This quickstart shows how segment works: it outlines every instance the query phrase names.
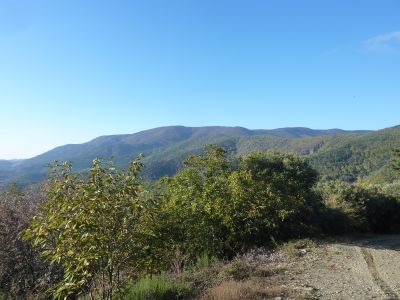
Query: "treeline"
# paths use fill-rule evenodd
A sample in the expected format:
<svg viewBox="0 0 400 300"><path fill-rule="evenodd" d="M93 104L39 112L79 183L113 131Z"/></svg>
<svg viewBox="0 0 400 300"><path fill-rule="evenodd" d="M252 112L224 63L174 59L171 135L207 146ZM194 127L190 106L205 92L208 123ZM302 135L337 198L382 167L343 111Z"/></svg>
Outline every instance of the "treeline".
<svg viewBox="0 0 400 300"><path fill-rule="evenodd" d="M400 228L400 209L397 186L371 186L338 182L320 182L318 175L306 160L296 155L273 152L255 152L240 158L232 158L224 149L209 145L203 154L188 157L179 172L171 177L166 177L155 183L144 182L139 178L143 165L140 159L132 162L128 170L120 170L109 161L95 160L88 175L73 174L69 163L54 163L51 179L39 189L22 191L14 186L0 196L0 244L5 245L0 251L0 290L6 299L22 299L30 296L75 299L81 297L108 299L122 297L126 284L147 275L159 274L164 271L181 271L203 255L228 259L255 247L273 247L283 241L299 237L356 232L398 232Z"/></svg>

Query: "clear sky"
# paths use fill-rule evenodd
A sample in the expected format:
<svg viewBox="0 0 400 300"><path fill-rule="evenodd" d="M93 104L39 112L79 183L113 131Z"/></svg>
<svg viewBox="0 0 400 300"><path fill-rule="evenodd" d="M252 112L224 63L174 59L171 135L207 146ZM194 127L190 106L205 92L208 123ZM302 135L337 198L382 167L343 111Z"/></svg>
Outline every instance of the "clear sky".
<svg viewBox="0 0 400 300"><path fill-rule="evenodd" d="M400 124L400 0L301 0L179 0L102 1L98 0L0 0L0 158L6 159L31 157L59 145L84 142L103 134L130 133L159 126L174 125L198 126L211 125L243 126L251 129L302 126L314 128L377 129Z"/></svg>

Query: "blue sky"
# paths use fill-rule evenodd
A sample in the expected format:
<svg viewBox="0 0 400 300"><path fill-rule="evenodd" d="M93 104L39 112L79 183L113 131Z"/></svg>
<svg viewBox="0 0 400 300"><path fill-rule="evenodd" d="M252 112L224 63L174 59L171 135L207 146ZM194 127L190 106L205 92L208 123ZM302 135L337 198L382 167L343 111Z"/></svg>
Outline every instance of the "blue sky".
<svg viewBox="0 0 400 300"><path fill-rule="evenodd" d="M266 0L182 0L110 1L92 0L36 1L0 0L0 157L5 159L30 157L62 144L83 142L104 134L130 133L159 126L174 125L200 126L209 125L243 126L251 129L302 126L314 128L379 129L399 124L400 97L400 0L328 0L324 1Z"/></svg>

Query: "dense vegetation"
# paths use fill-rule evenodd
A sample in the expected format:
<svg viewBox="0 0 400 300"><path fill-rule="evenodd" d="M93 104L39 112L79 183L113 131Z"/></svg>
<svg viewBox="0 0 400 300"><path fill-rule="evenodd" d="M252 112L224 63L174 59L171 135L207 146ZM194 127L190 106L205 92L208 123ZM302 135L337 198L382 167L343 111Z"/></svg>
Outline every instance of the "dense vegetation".
<svg viewBox="0 0 400 300"><path fill-rule="evenodd" d="M115 157L114 163L120 167L127 168L132 160L142 152L145 157L143 161L146 166L142 174L146 179L157 180L165 175L174 175L179 169L187 156L201 153L204 144L215 144L220 146L236 157L244 156L254 151L277 150L283 152L291 152L310 158L311 165L326 179L336 179L345 180L350 182L362 177L371 177L373 181L382 182L397 178L388 166L388 159L392 148L400 147L400 128L396 127L374 132L362 131L322 130L313 130L305 128L286 128L271 130L250 130L238 127L204 127L194 128L179 126L172 126L153 129L133 134L106 136L100 137L83 144L61 146L31 159L10 161L0 161L0 187L16 181L22 184L26 183L39 182L46 179L48 175L47 163L55 160L64 161L72 161L76 172L89 170L93 157Z"/></svg>
<svg viewBox="0 0 400 300"><path fill-rule="evenodd" d="M212 259L230 259L258 247L272 248L289 239L319 235L358 232L398 232L400 228L400 183L373 184L363 179L355 183L323 180L306 159L295 154L275 152L253 152L240 156L232 155L232 151L211 145L201 153L187 157L177 173L154 182L145 182L140 177L143 164L141 159L134 160L126 170L117 168L110 161L94 160L88 174L73 174L70 163L54 164L50 180L40 188L19 190L15 185L0 195L0 244L8 246L0 250L0 289L6 298L19 299L31 296L70 299L81 297L108 299L118 298L137 299L138 295L144 299L164 298L169 299L189 298L202 291L198 282L192 286L187 282L165 278L164 274L171 272L175 274L193 274L200 262ZM398 152L389 152L393 174L399 170ZM247 272L238 264L233 274ZM153 298L142 296L151 291Z"/></svg>

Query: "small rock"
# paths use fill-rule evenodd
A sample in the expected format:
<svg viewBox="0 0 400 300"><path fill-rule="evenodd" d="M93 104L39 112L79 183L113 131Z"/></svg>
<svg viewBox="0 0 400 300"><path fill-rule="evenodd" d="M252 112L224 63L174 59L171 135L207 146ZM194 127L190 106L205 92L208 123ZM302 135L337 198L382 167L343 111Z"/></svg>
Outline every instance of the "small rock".
<svg viewBox="0 0 400 300"><path fill-rule="evenodd" d="M299 252L301 255L305 255L307 253L307 249L300 249Z"/></svg>

